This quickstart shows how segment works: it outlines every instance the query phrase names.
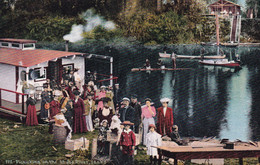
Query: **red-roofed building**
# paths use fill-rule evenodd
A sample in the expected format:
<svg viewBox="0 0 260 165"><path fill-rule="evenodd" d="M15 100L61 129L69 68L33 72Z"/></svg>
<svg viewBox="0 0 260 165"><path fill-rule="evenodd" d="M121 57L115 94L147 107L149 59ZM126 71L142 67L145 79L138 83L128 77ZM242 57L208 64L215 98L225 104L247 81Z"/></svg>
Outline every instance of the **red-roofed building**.
<svg viewBox="0 0 260 165"><path fill-rule="evenodd" d="M219 14L217 15L227 17L232 16L241 15L241 6L232 2L225 0L219 0L214 3L209 5L208 7L209 9L209 13L212 15L214 15Z"/></svg>
<svg viewBox="0 0 260 165"><path fill-rule="evenodd" d="M26 82L30 85L36 88L42 86L46 81L46 79L56 80L56 82L60 83L62 79L62 76L64 68L67 67L70 69L79 68L78 73L82 81L84 80L85 72L85 61L84 55L86 54L75 52L71 52L51 50L35 49L35 43L38 42L34 40L14 39L5 38L0 40L0 76L1 80L0 83L0 88L21 93L24 82ZM2 99L8 101L17 103L21 102L21 97L14 93L11 93L6 91L2 91ZM84 83L84 81L81 82Z"/></svg>

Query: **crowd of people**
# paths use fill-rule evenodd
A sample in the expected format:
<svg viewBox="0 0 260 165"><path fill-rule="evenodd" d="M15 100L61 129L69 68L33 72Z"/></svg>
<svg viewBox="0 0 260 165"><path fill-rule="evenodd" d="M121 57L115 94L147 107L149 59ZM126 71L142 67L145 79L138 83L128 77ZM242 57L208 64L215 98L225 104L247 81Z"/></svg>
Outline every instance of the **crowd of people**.
<svg viewBox="0 0 260 165"><path fill-rule="evenodd" d="M115 84L115 86L97 86L94 76L89 76L89 80L85 85L81 85L81 81L77 80L77 70L72 71L68 71L63 75L62 84L60 85L48 79L43 86L43 90L41 94L41 106L40 117L45 123L58 122L67 128L67 138L71 139L71 133L83 133L97 129L99 130L98 141L98 153L103 155L106 151L106 144L107 132L110 130L118 135L117 144L122 147L123 159L131 164L133 163L133 154L136 143L135 134L142 134L142 144L148 147L147 154L151 156L151 161L155 161L155 156L159 154L151 146L156 145L160 145L162 136L174 137L174 141L180 140L178 133L174 132L173 128L173 110L168 105L171 99L165 98L161 99L162 107L156 109L151 99L145 99L145 105L142 106L138 100L138 96L134 94L129 98L123 96L119 84ZM30 96L27 101L27 125L38 125L35 107L36 101L33 97L33 93L30 93ZM157 117L157 122L155 123L155 117Z"/></svg>

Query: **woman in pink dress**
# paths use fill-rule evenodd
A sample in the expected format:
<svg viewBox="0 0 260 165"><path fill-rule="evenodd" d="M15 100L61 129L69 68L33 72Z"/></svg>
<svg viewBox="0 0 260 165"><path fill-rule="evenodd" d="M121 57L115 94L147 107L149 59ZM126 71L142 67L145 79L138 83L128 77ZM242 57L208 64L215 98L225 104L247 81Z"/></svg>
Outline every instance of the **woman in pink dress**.
<svg viewBox="0 0 260 165"><path fill-rule="evenodd" d="M100 89L100 91L97 97L99 98L97 98L98 102L98 105L97 110L100 111L98 110L103 109L103 103L102 98L106 97L106 95L105 86L101 86Z"/></svg>
<svg viewBox="0 0 260 165"><path fill-rule="evenodd" d="M141 116L143 120L143 131L144 129L143 136L143 144L146 145L147 140L146 136L148 133L149 129L148 129L150 124L156 125L155 124L155 122L153 117L157 116L156 115L156 110L154 106L151 106L151 99L147 98L146 100L145 98L145 103L146 103L145 107L142 108L142 112Z"/></svg>

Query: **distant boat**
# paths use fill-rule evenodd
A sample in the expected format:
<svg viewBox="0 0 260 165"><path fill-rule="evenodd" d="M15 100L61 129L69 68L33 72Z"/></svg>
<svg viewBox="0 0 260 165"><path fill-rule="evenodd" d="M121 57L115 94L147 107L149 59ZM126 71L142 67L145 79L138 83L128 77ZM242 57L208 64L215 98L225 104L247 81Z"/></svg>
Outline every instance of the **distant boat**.
<svg viewBox="0 0 260 165"><path fill-rule="evenodd" d="M221 59L217 60L203 60L199 61L200 64L207 65L221 66L230 67L239 67L240 65L240 63L238 62L232 61L228 61L228 59Z"/></svg>
<svg viewBox="0 0 260 165"><path fill-rule="evenodd" d="M192 68L174 68L176 69L170 68L132 68L131 70L132 72L137 71L168 71L183 70L188 70Z"/></svg>
<svg viewBox="0 0 260 165"><path fill-rule="evenodd" d="M201 56L199 55L195 56L189 55L175 55L177 59L201 59ZM227 56L225 55L213 55L211 56L205 56L202 58L207 59L223 59ZM171 54L163 53L159 53L159 56L162 58L171 58Z"/></svg>

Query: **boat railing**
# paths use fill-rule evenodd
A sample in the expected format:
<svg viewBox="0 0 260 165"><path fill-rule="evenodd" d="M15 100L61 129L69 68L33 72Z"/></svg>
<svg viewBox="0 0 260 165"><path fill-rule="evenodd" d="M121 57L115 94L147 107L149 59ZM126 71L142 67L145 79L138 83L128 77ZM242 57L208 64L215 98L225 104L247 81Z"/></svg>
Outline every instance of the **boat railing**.
<svg viewBox="0 0 260 165"><path fill-rule="evenodd" d="M113 84L117 83L117 81L118 77L112 75L108 75L99 73L89 72L90 73L93 75L96 74L97 79L97 83L98 81L99 85L103 85L104 82L110 82L111 80L115 83Z"/></svg>
<svg viewBox="0 0 260 165"><path fill-rule="evenodd" d="M117 83L117 81L118 77L111 77L113 78L109 78L97 81L99 83L101 83L112 80L116 83Z"/></svg>
<svg viewBox="0 0 260 165"><path fill-rule="evenodd" d="M28 94L21 93L14 91L6 89L0 88L0 108L17 113L21 114L25 114L25 97L28 98ZM6 93L11 93L15 95L16 99L15 100L16 102L15 103L10 101L6 100L3 99L3 94L4 92L6 96L8 94ZM19 96L23 97L22 98L22 101L19 105ZM17 111L20 109L22 111Z"/></svg>

